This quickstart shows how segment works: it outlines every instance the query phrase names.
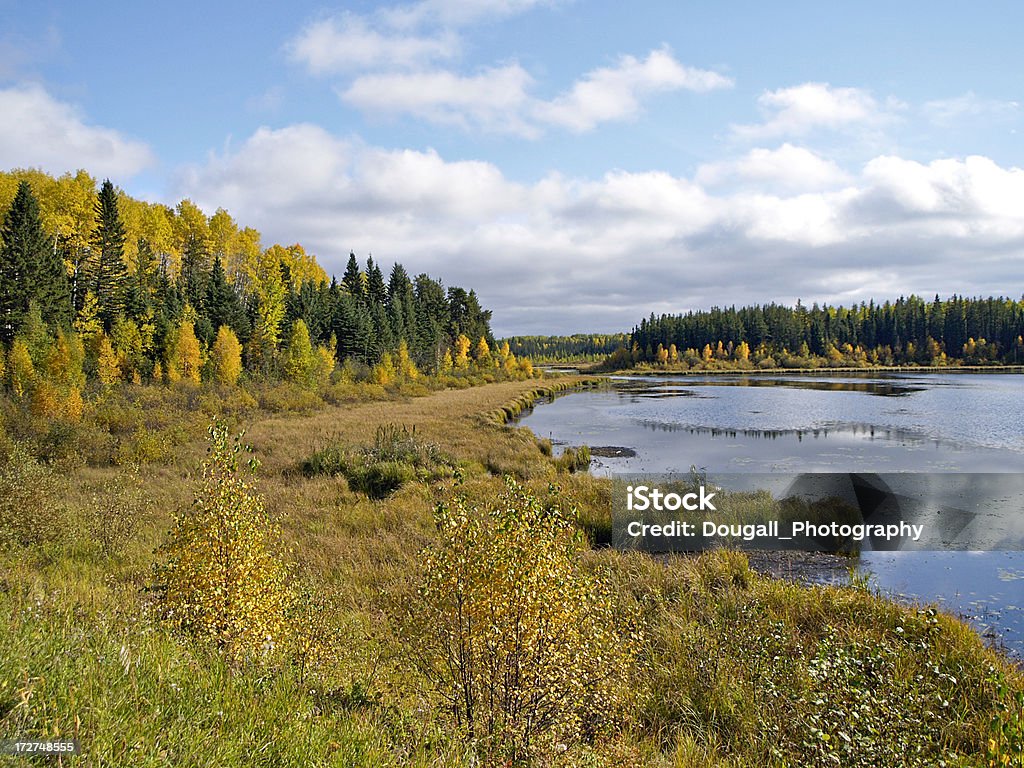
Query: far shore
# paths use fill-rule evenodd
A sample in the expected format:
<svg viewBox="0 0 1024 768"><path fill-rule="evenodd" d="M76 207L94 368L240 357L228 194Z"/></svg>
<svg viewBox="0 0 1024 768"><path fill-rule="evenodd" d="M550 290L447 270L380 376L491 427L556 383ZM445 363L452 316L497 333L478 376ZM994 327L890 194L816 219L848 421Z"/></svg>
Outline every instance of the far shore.
<svg viewBox="0 0 1024 768"><path fill-rule="evenodd" d="M878 366L856 367L776 368L684 369L662 368L622 369L607 371L596 370L587 366L567 363L538 363L539 368L557 367L571 369L590 375L611 376L667 376L690 375L694 376L715 375L777 375L781 374L816 375L892 373L931 373L1016 374L1024 373L1024 365L952 366Z"/></svg>

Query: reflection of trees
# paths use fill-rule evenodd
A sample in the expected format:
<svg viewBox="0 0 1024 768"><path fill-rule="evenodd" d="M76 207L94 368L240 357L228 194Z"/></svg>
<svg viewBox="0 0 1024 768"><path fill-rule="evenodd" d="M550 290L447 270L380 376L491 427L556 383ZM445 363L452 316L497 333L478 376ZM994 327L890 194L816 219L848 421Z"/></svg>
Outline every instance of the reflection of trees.
<svg viewBox="0 0 1024 768"><path fill-rule="evenodd" d="M616 382L616 390L632 398L707 397L690 387L714 387L723 386L746 387L780 387L835 392L857 392L886 397L900 397L926 390L923 386L883 380L825 380L817 378L802 378L762 376L721 376L696 379L685 386L655 382L631 380Z"/></svg>
<svg viewBox="0 0 1024 768"><path fill-rule="evenodd" d="M931 443L938 446L944 442L921 433L905 429L881 428L876 425L864 423L838 423L814 428L794 429L732 429L685 424L678 424L649 420L641 420L637 422L645 429L658 432L684 433L695 436L704 436L730 438L734 439L740 437L755 439L774 440L789 436L795 436L799 442L805 438L822 439L844 434L855 436L865 436L871 440L896 441L913 443L920 445Z"/></svg>

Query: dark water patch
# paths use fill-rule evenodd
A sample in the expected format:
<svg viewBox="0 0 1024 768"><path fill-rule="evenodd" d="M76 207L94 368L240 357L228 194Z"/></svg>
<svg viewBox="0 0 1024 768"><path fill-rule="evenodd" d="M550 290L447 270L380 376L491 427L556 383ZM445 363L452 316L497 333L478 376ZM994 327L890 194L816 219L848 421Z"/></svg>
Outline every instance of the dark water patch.
<svg viewBox="0 0 1024 768"><path fill-rule="evenodd" d="M610 458L614 458L618 457L627 458L635 457L637 455L635 450L629 447L617 446L591 446L590 451L591 455L595 457Z"/></svg>

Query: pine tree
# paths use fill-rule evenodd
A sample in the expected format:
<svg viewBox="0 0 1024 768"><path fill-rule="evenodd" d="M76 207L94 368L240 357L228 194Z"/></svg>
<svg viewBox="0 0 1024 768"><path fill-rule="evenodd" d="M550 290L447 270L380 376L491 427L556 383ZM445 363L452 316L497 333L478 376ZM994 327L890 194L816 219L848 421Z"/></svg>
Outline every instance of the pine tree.
<svg viewBox="0 0 1024 768"><path fill-rule="evenodd" d="M92 240L94 250L89 275L89 288L95 295L99 305L99 315L107 331L111 330L115 318L125 310L126 271L123 257L126 232L118 210L117 194L112 183L107 178L101 187L95 207L96 225Z"/></svg>

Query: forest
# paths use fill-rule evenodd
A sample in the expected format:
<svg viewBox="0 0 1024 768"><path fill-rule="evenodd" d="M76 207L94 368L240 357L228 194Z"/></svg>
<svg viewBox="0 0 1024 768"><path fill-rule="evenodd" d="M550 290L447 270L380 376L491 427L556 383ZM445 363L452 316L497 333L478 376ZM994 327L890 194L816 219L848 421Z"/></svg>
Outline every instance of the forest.
<svg viewBox="0 0 1024 768"><path fill-rule="evenodd" d="M0 174L0 210L4 211L0 263L0 365L6 356L9 387L21 392L28 378L52 368L49 383L68 393L79 375L66 372L69 366L102 383L218 380L233 383L242 372L259 379L289 378L308 382L328 377L339 363L354 377L394 378L395 372L452 373L476 361L481 369L501 366L517 373L518 360L489 352L495 343L490 328L491 312L482 308L474 291L444 284L423 273L411 279L401 264L394 264L387 278L370 256L363 269L352 253L341 279L330 278L300 244L263 246L258 230L239 226L223 208L208 217L188 199L172 207L135 200L106 180L100 185L84 171L57 177L30 170Z"/></svg>
<svg viewBox="0 0 1024 768"><path fill-rule="evenodd" d="M618 368L647 363L692 368L737 367L777 368L852 367L907 365L983 365L1024 363L1024 299L953 297L928 301L913 295L879 304L873 301L849 307L821 305L787 307L775 303L744 307L716 308L676 315L649 316L632 329L628 344L612 353L605 365Z"/></svg>
<svg viewBox="0 0 1024 768"><path fill-rule="evenodd" d="M599 334L581 334L562 336L544 336L540 335L512 336L503 340L509 343L511 351L518 356L526 356L537 362L584 362L600 360L622 346L628 346L630 335L623 333Z"/></svg>

